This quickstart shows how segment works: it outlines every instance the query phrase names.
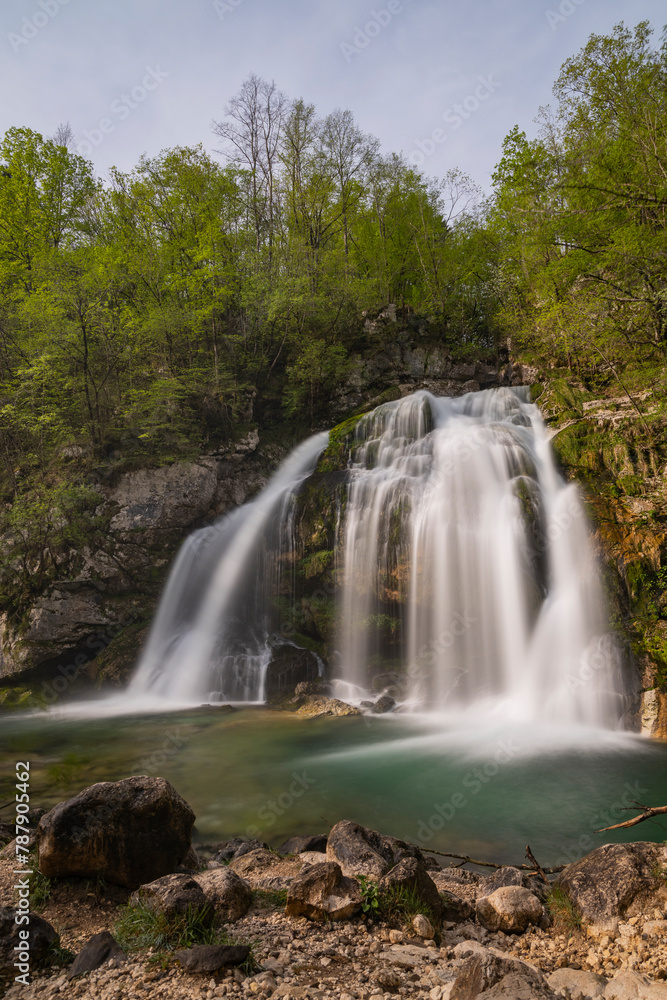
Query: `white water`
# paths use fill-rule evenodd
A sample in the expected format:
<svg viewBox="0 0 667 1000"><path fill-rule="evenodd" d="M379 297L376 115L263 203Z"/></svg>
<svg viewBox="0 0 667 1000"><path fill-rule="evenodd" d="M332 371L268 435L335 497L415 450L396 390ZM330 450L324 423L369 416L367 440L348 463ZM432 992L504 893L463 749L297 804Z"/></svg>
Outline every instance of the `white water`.
<svg viewBox="0 0 667 1000"><path fill-rule="evenodd" d="M335 669L341 690L360 699L383 668L382 630L395 628L400 636L402 698L406 707L509 721L546 720L564 725L617 726L624 708L619 655L607 631L599 579L585 515L575 486L562 483L555 468L539 413L518 391L503 389L469 394L459 399L436 398L424 392L382 406L359 421L351 449L346 503L340 507L335 548L339 648ZM327 442L324 433L297 447L259 497L214 526L195 533L185 542L173 569L144 654L127 694L130 702L196 703L203 700L262 701L264 672L271 656L272 602L294 584L280 576L298 557L294 526L296 495Z"/></svg>
<svg viewBox="0 0 667 1000"><path fill-rule="evenodd" d="M378 654L377 630L367 627L385 610L403 605L409 700L414 708L493 713L503 720L534 720L614 726L623 712L620 659L614 640L606 631L604 604L586 518L575 486L565 484L557 474L538 410L515 391L503 389L470 394L458 399L437 399L424 392L381 407L358 423L351 467L352 478L340 537L344 583L341 598L341 680L359 688L367 686L367 663Z"/></svg>
<svg viewBox="0 0 667 1000"><path fill-rule="evenodd" d="M292 519L296 487L312 472L329 435L322 433L312 437L294 450L256 500L241 507L215 525L196 532L185 541L172 570L145 651L127 693L130 700L144 700L146 695L181 704L210 700L263 701L264 674L270 658L269 627L271 593L278 590L282 551L294 549ZM273 535L272 543L267 546L267 536Z"/></svg>

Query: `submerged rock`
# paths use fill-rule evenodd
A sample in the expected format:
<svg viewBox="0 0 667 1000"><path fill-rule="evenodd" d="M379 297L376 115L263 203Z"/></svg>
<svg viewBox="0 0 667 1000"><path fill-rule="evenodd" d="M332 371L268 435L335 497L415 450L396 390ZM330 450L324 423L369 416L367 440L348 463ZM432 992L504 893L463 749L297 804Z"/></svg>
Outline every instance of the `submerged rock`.
<svg viewBox="0 0 667 1000"><path fill-rule="evenodd" d="M41 818L37 831L39 869L45 876L68 876L99 877L118 885L133 888L172 872L189 852L195 816L188 804L164 778L140 776L113 782L103 782L92 785L70 799L58 804Z"/></svg>

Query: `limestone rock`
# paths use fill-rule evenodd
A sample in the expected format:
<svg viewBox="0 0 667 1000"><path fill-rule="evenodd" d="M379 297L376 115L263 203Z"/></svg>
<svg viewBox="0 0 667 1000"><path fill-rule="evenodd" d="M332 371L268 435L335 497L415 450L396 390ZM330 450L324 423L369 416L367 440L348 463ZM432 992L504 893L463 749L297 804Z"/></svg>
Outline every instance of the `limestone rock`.
<svg viewBox="0 0 667 1000"><path fill-rule="evenodd" d="M92 785L70 799L58 804L41 818L37 831L39 868L44 875L59 877L70 876L99 877L118 885L133 888L173 871L188 853L195 816L187 803L164 778L139 776L115 782L103 782Z"/></svg>
<svg viewBox="0 0 667 1000"><path fill-rule="evenodd" d="M202 889L207 899L215 909L217 918L222 922L234 922L246 914L252 902L252 891L245 881L233 870L227 867L223 867L195 875L194 879Z"/></svg>
<svg viewBox="0 0 667 1000"><path fill-rule="evenodd" d="M217 487L217 477L215 465L191 463L178 463L157 469L144 469L124 474L109 496L109 502L120 508L110 521L110 530L123 532L149 529L182 529L193 524L207 513L211 505Z"/></svg>
<svg viewBox="0 0 667 1000"><path fill-rule="evenodd" d="M433 939L435 935L435 931L431 923L425 915L421 914L416 914L412 920L412 927L419 937L426 939Z"/></svg>
<svg viewBox="0 0 667 1000"><path fill-rule="evenodd" d="M333 827L329 835L326 850L327 860L337 862L346 876L363 876L378 879L404 858L416 858L424 865L423 855L420 850L404 842L343 819Z"/></svg>
<svg viewBox="0 0 667 1000"><path fill-rule="evenodd" d="M354 879L345 877L337 863L326 862L321 864L310 866L291 881L287 894L286 914L293 917L304 916L316 920L341 920L348 919L360 909L362 897L358 882Z"/></svg>
<svg viewBox="0 0 667 1000"><path fill-rule="evenodd" d="M127 957L110 932L104 931L92 935L78 954L68 973L68 978L71 979L97 969L112 959L123 962Z"/></svg>
<svg viewBox="0 0 667 1000"><path fill-rule="evenodd" d="M580 994L587 1000L594 1000L599 997L603 997L607 980L603 977L592 972L565 967L557 970L547 977L548 983L556 993L566 988L570 994L576 996Z"/></svg>
<svg viewBox="0 0 667 1000"><path fill-rule="evenodd" d="M637 972L628 970L617 975L607 984L603 995L606 1000L667 1000L667 984L653 982L648 977Z"/></svg>
<svg viewBox="0 0 667 1000"><path fill-rule="evenodd" d="M164 876L149 883L142 885L130 896L130 903L134 905L142 904L155 913L162 913L168 920L191 912L198 911L205 923L211 924L214 913L213 906L209 898L197 881L191 875L181 874L173 874Z"/></svg>
<svg viewBox="0 0 667 1000"><path fill-rule="evenodd" d="M405 857L380 879L378 886L380 893L393 889L400 888L408 889L414 893L431 912L436 919L440 916L442 905L436 886L420 860L413 857Z"/></svg>
<svg viewBox="0 0 667 1000"><path fill-rule="evenodd" d="M609 844L598 848L580 860L566 867L555 883L567 896L586 920L597 925L611 924L615 919L640 908L653 898L665 899L665 887L655 875L656 869L667 866L667 846L645 842L623 844Z"/></svg>
<svg viewBox="0 0 667 1000"><path fill-rule="evenodd" d="M511 972L502 978L498 983L478 994L476 1000L558 1000L557 995L545 984L537 983L530 977L521 973ZM452 995L452 1000L456 999Z"/></svg>
<svg viewBox="0 0 667 1000"><path fill-rule="evenodd" d="M496 889L490 895L480 897L477 901L477 918L489 931L503 931L509 933L522 933L531 924L539 924L543 917L544 911L539 899L531 892L523 887L511 885Z"/></svg>
<svg viewBox="0 0 667 1000"><path fill-rule="evenodd" d="M29 912L29 922L27 926L17 925L16 920L19 910L10 907L0 906L0 973L5 972L11 973L12 978L18 973L14 966L14 962L20 959L20 954L14 950L23 943L23 939L19 937L19 931L26 928L29 933L29 965L33 967L43 961L51 947L59 944L59 936L55 929L45 920L33 912Z"/></svg>
<svg viewBox="0 0 667 1000"><path fill-rule="evenodd" d="M306 697L305 701L297 711L297 714L312 718L316 718L328 716L346 716L361 715L360 710L338 699L325 697L320 695L311 695Z"/></svg>
<svg viewBox="0 0 667 1000"><path fill-rule="evenodd" d="M396 702L394 698L387 694L383 694L374 704L371 710L375 714L384 714L393 711L396 707Z"/></svg>

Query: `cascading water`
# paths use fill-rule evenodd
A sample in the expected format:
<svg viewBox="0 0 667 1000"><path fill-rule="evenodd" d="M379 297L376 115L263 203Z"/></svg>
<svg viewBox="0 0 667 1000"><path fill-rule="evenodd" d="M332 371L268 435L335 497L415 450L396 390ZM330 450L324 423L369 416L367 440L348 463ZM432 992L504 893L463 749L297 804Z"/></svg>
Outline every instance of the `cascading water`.
<svg viewBox="0 0 667 1000"><path fill-rule="evenodd" d="M244 701L262 701L264 674L271 655L269 639L272 594L278 591L283 555L294 550L293 527L294 500L298 486L312 471L329 435L324 433L313 436L294 450L256 500L241 507L215 525L196 532L185 541L172 570L144 654L127 693L131 698L151 695L181 703L202 699Z"/></svg>
<svg viewBox="0 0 667 1000"><path fill-rule="evenodd" d="M585 516L575 486L563 483L556 471L539 413L520 390L499 389L469 394L457 399L437 398L423 392L383 405L361 418L345 440L346 461L333 474L336 483L333 552L316 552L307 567L333 560L331 575L337 621L330 643L332 673L360 698L372 686L380 690L386 681L398 699L415 708L490 709L506 717L611 726L619 724L624 702L619 657L605 630L604 606ZM130 697L145 694L183 703L203 699L262 700L264 674L281 622L280 601L298 605L296 569L305 545L300 502L328 436L319 434L295 450L260 496L217 525L195 533L185 544L173 569L145 653L128 692Z"/></svg>
<svg viewBox="0 0 667 1000"><path fill-rule="evenodd" d="M378 632L367 624L395 615L403 629L404 668L397 679L415 707L495 709L505 717L605 725L617 724L623 710L623 689L618 652L605 627L604 606L585 516L574 485L565 485L557 474L538 409L524 400L521 390L500 389L469 394L457 399L435 398L423 392L380 408L358 421L351 451L348 501L340 530L342 679L364 688L368 681L368 663L378 659Z"/></svg>

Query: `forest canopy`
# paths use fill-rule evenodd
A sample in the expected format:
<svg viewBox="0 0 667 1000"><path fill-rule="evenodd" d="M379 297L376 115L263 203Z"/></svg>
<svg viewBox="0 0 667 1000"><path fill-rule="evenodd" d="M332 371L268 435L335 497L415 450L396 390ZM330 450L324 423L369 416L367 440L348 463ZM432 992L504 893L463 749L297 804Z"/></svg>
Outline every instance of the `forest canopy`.
<svg viewBox="0 0 667 1000"><path fill-rule="evenodd" d="M517 126L506 136L487 199L455 166L441 179L427 178L397 153L386 155L346 109L322 114L303 99L291 100L273 83L251 75L212 125L218 152L179 146L142 158L132 172L113 169L105 182L75 150L66 126L49 139L24 126L10 129L0 143L0 428L3 492L9 501L49 476L63 455L88 455L98 463L129 452L170 457L194 453L232 435L244 422L292 420L306 427L326 421L327 404L348 376L351 356L381 347L362 321L394 302L404 324L460 353L492 353L509 343L513 355L599 377L629 363L663 363L666 339L667 37L656 48L647 22L631 29L620 23L609 36L592 35L584 49L564 64L554 87L555 105L539 110L536 139Z"/></svg>

